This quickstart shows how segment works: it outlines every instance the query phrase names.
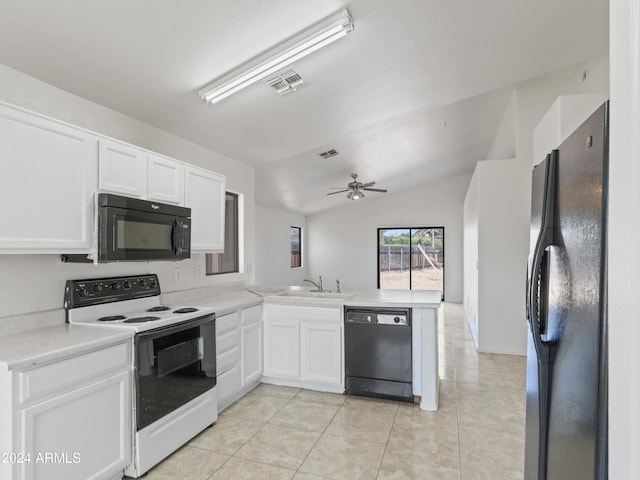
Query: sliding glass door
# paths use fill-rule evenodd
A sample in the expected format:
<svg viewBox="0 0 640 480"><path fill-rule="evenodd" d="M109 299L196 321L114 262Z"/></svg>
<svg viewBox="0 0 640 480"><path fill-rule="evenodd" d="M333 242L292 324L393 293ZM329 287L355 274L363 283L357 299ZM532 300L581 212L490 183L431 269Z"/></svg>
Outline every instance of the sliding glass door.
<svg viewBox="0 0 640 480"><path fill-rule="evenodd" d="M440 290L444 300L444 227L378 228L378 288L391 289Z"/></svg>

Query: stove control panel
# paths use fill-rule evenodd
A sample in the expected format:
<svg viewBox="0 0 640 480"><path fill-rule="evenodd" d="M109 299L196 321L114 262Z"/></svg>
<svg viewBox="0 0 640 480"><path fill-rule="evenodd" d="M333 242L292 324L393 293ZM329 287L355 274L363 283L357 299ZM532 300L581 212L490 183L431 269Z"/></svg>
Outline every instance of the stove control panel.
<svg viewBox="0 0 640 480"><path fill-rule="evenodd" d="M144 275L82 280L70 280L66 282L65 291L64 308L67 309L113 302L159 295L161 293L158 279L156 274L148 274Z"/></svg>

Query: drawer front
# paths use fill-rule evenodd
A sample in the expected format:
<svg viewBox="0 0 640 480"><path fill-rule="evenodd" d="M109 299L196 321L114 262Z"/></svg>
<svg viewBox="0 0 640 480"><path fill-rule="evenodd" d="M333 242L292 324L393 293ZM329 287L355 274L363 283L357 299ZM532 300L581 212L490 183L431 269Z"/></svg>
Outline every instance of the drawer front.
<svg viewBox="0 0 640 480"><path fill-rule="evenodd" d="M218 404L222 404L227 399L239 391L242 386L242 380L241 369L239 365L218 376L217 379L217 387L216 387L218 399Z"/></svg>
<svg viewBox="0 0 640 480"><path fill-rule="evenodd" d="M240 316L238 311L216 317L216 335L217 337L225 334L234 329L239 329L240 325Z"/></svg>
<svg viewBox="0 0 640 480"><path fill-rule="evenodd" d="M334 323L341 323L341 314L342 308L338 307L326 307L304 306L291 305L265 304L264 307L265 318L273 319L292 320L305 321L303 320L324 321Z"/></svg>
<svg viewBox="0 0 640 480"><path fill-rule="evenodd" d="M48 393L64 389L102 375L111 371L130 369L131 361L131 344L127 342L58 362L18 374L19 390L19 401L24 402Z"/></svg>
<svg viewBox="0 0 640 480"><path fill-rule="evenodd" d="M223 353L217 354L216 359L216 370L217 376L225 372L234 366L239 365L241 354L240 348L238 344L236 347L228 350Z"/></svg>
<svg viewBox="0 0 640 480"><path fill-rule="evenodd" d="M243 326L259 322L262 318L262 305L258 305L251 307L241 310L241 322Z"/></svg>
<svg viewBox="0 0 640 480"><path fill-rule="evenodd" d="M240 342L240 328L238 327L235 329L227 332L223 334L216 334L216 354L219 355L239 346Z"/></svg>

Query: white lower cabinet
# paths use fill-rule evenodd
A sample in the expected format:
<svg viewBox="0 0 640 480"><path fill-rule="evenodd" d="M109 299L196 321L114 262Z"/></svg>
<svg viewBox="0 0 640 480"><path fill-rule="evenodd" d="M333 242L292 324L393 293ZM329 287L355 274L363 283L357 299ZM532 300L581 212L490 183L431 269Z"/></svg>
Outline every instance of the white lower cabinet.
<svg viewBox="0 0 640 480"><path fill-rule="evenodd" d="M325 391L340 392L344 391L344 371L342 307L324 307L270 304L264 305L265 348L265 366L263 382Z"/></svg>
<svg viewBox="0 0 640 480"><path fill-rule="evenodd" d="M261 304L237 311L231 312L216 318L216 358L218 410L222 411L245 394L260 382L262 375L262 331Z"/></svg>
<svg viewBox="0 0 640 480"><path fill-rule="evenodd" d="M300 339L299 335L300 327L300 322L293 320L284 320L267 318L265 322L265 375L279 377L298 379L300 372L299 351L300 353Z"/></svg>
<svg viewBox="0 0 640 480"><path fill-rule="evenodd" d="M238 364L221 374L217 375L218 410L221 411L234 401L237 393L242 389L242 377L241 366Z"/></svg>
<svg viewBox="0 0 640 480"><path fill-rule="evenodd" d="M301 348L301 358L300 377L302 381L318 382L338 385L342 383L341 356L341 325L332 323L307 322L303 321L300 326L301 344L305 348Z"/></svg>
<svg viewBox="0 0 640 480"><path fill-rule="evenodd" d="M241 341L242 345L242 386L251 386L258 383L261 379L263 372L263 335L262 306L258 305L241 311L242 319Z"/></svg>
<svg viewBox="0 0 640 480"><path fill-rule="evenodd" d="M0 479L27 480L52 479L79 480L101 480L121 478L124 468L131 462L132 448L132 373L131 340L122 343L32 369L20 371L6 371L0 375L1 395L0 406L12 406L2 410L0 423L8 427L0 436L0 452L10 452L15 456L0 464Z"/></svg>

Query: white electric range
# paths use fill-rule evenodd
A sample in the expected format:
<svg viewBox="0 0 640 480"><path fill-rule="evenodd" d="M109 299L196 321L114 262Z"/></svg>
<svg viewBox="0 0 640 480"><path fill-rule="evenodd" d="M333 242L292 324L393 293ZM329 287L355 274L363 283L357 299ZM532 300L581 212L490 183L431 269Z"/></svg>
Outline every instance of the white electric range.
<svg viewBox="0 0 640 480"><path fill-rule="evenodd" d="M160 304L160 286L156 274L66 281L64 306L68 323L101 326L107 328L126 328L134 331L134 376L133 380L135 405L133 415L135 422L133 463L124 471L126 475L137 478L214 422L217 418L215 329L215 310L208 307L170 306Z"/></svg>

